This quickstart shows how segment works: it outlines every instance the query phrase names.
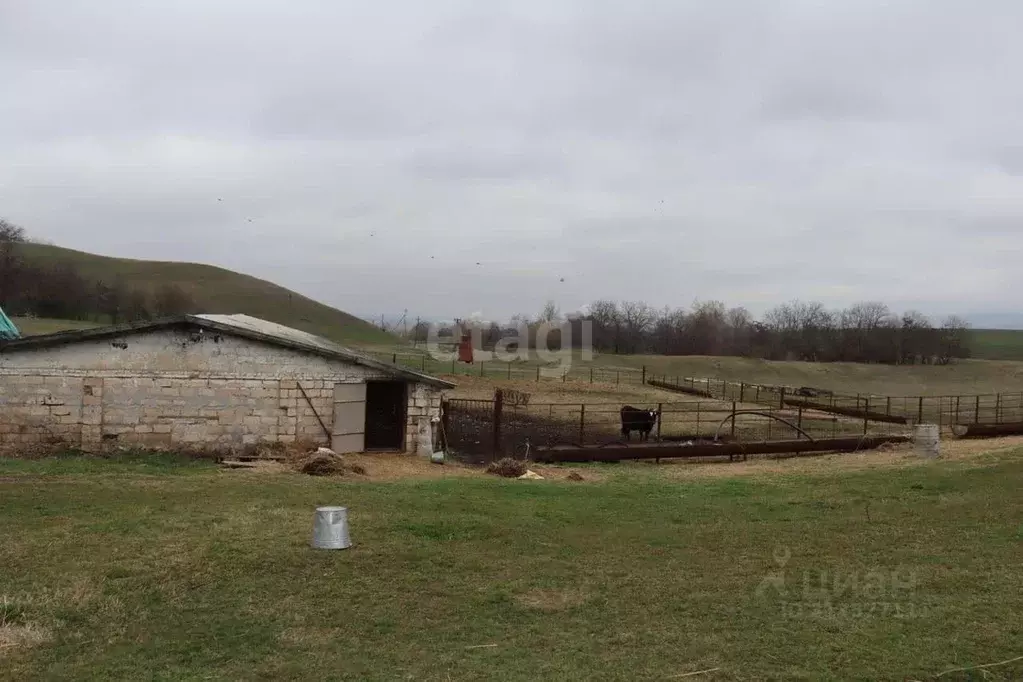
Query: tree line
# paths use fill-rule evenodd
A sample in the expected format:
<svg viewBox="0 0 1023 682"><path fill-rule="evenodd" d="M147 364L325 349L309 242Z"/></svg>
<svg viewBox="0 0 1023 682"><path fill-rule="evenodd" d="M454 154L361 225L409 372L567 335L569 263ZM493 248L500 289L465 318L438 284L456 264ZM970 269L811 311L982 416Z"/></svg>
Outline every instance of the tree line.
<svg viewBox="0 0 1023 682"><path fill-rule="evenodd" d="M160 285L152 290L129 286L118 276L106 281L91 280L80 273L73 263L66 261L43 264L31 262L25 257L24 246L29 240L23 228L0 218L0 305L9 315L76 320L88 320L113 324L137 321L194 312L195 302L181 287L171 284Z"/></svg>
<svg viewBox="0 0 1023 682"><path fill-rule="evenodd" d="M873 301L857 303L842 310L832 311L819 302L794 301L776 306L758 320L744 307L727 308L719 301L698 302L689 309L656 310L641 302L618 302L603 300L593 302L584 318L591 322L594 350L615 353L654 353L666 355L728 355L780 360L901 364L946 364L954 359L969 357L968 324L957 316L949 316L937 324L916 310L897 315L885 303Z"/></svg>
<svg viewBox="0 0 1023 682"><path fill-rule="evenodd" d="M642 302L597 300L583 312L562 315L550 301L537 316L518 315L505 323L456 320L463 330L472 330L477 343L490 351L503 339L515 337L534 348L545 340L537 331L554 324L554 331L546 336L546 347L553 350L569 344L578 348L588 341L594 351L612 354L635 354L737 356L775 360L901 364L947 364L954 359L969 358L969 324L955 315L936 323L916 310L898 315L882 302L862 302L834 312L817 302L794 301L776 306L758 320L744 307L729 308L720 301L697 302L689 309L674 308L656 309ZM411 341L426 342L429 326L421 324L413 328ZM441 336L457 333L454 325L441 329Z"/></svg>

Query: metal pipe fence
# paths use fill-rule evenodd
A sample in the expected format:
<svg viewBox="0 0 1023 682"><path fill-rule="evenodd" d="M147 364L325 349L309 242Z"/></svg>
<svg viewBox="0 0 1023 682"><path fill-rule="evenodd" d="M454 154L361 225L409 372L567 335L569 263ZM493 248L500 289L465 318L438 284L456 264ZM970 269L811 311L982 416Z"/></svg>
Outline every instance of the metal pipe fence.
<svg viewBox="0 0 1023 682"><path fill-rule="evenodd" d="M487 461L504 456L527 458L531 449L540 446L605 446L642 440L640 434L633 430L628 439L622 434L622 403L552 403L520 405L503 404L500 400L470 400L450 399L444 403L443 420L446 446L455 453L477 461ZM726 442L761 442L848 437L905 435L908 431L905 425L836 415L802 407L768 407L712 400L632 405L656 413L647 440L653 442L702 443L716 440Z"/></svg>

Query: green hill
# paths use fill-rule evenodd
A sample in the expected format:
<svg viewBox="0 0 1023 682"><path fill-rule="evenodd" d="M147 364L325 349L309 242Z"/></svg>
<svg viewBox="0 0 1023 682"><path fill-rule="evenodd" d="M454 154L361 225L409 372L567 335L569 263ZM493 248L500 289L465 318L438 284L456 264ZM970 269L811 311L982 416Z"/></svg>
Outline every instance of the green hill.
<svg viewBox="0 0 1023 682"><path fill-rule="evenodd" d="M970 332L970 345L972 357L980 359L1007 360L1023 360L1023 330L975 329Z"/></svg>
<svg viewBox="0 0 1023 682"><path fill-rule="evenodd" d="M267 281L211 265L112 258L50 245L27 243L20 246L26 260L37 265L51 265L61 262L70 263L84 278L110 283L118 279L127 286L152 292L163 285L175 285L191 296L196 305L195 313L247 314L323 336L339 343L359 345L393 345L399 342L397 338L354 316L323 304ZM42 333L86 326L87 323L21 319L15 321L25 334Z"/></svg>

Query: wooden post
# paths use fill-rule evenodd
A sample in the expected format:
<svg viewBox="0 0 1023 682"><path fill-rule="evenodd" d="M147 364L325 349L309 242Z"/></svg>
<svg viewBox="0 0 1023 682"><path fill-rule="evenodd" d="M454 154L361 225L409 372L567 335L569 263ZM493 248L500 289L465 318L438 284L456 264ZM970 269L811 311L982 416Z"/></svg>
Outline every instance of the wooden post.
<svg viewBox="0 0 1023 682"><path fill-rule="evenodd" d="M797 426L802 430L803 409L803 405L799 405L797 413Z"/></svg>
<svg viewBox="0 0 1023 682"><path fill-rule="evenodd" d="M456 361L453 357L452 362L451 373L454 374L456 373L455 368L455 363Z"/></svg>
<svg viewBox="0 0 1023 682"><path fill-rule="evenodd" d="M736 402L734 401L732 402L731 421L731 429L730 431L732 439L734 440L736 429Z"/></svg>
<svg viewBox="0 0 1023 682"><path fill-rule="evenodd" d="M700 434L700 403L701 402L697 401L696 406L696 435L699 436Z"/></svg>
<svg viewBox="0 0 1023 682"><path fill-rule="evenodd" d="M536 374L536 381L539 382L540 380L540 367L538 364Z"/></svg>
<svg viewBox="0 0 1023 682"><path fill-rule="evenodd" d="M974 423L976 424L980 422L979 418L980 402L980 397L978 394L975 398L975 418Z"/></svg>
<svg viewBox="0 0 1023 682"><path fill-rule="evenodd" d="M756 386L756 393L755 402L759 403L760 401L760 391L761 387L758 383Z"/></svg>
<svg viewBox="0 0 1023 682"><path fill-rule="evenodd" d="M397 354L395 353L393 354L392 355L392 364L397 364Z"/></svg>
<svg viewBox="0 0 1023 682"><path fill-rule="evenodd" d="M501 431L503 407L503 391L498 389L495 393L493 420L493 451L495 458L499 458L501 451Z"/></svg>
<svg viewBox="0 0 1023 682"><path fill-rule="evenodd" d="M586 406L584 402L581 406L580 416L579 435L579 444L582 445L585 443L585 418Z"/></svg>
<svg viewBox="0 0 1023 682"><path fill-rule="evenodd" d="M745 391L745 384L744 382L740 382L740 384L739 401L744 403L745 401L744 395Z"/></svg>
<svg viewBox="0 0 1023 682"><path fill-rule="evenodd" d="M662 435L661 427L663 412L663 404L658 402L657 413L657 441L660 442L661 440L661 433Z"/></svg>
<svg viewBox="0 0 1023 682"><path fill-rule="evenodd" d="M645 385L646 383L646 367L644 364L642 367L642 378L641 383Z"/></svg>
<svg viewBox="0 0 1023 682"><path fill-rule="evenodd" d="M783 409L785 404L785 397L786 391L785 387L781 387L779 394L779 409Z"/></svg>
<svg viewBox="0 0 1023 682"><path fill-rule="evenodd" d="M616 385L619 385L620 383L620 370L616 370Z"/></svg>
<svg viewBox="0 0 1023 682"><path fill-rule="evenodd" d="M997 424L1001 424L1001 393L996 394L995 422Z"/></svg>
<svg viewBox="0 0 1023 682"><path fill-rule="evenodd" d="M960 420L960 396L956 396L955 420L954 423L958 424Z"/></svg>
<svg viewBox="0 0 1023 682"><path fill-rule="evenodd" d="M891 398L889 395L886 399L886 415L891 416Z"/></svg>
<svg viewBox="0 0 1023 682"><path fill-rule="evenodd" d="M590 383L592 384L594 381L594 370L592 366L590 368Z"/></svg>
<svg viewBox="0 0 1023 682"><path fill-rule="evenodd" d="M921 395L918 400L918 409L917 422L918 424L923 423L923 407L924 399Z"/></svg>
<svg viewBox="0 0 1023 682"><path fill-rule="evenodd" d="M443 400L441 408L441 423L442 427L441 432L441 449L445 451L448 449L449 444L450 420L448 402Z"/></svg>
<svg viewBox="0 0 1023 682"><path fill-rule="evenodd" d="M480 376L483 377L484 373L485 361L481 361L480 366Z"/></svg>

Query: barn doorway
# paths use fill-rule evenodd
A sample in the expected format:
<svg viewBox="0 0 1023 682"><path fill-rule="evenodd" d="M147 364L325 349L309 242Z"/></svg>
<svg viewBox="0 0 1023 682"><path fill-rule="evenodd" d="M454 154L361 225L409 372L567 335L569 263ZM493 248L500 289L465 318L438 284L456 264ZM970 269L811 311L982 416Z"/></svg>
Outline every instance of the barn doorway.
<svg viewBox="0 0 1023 682"><path fill-rule="evenodd" d="M407 399L406 383L398 381L367 381L366 386L366 405L365 446L366 450L405 450L405 430Z"/></svg>

